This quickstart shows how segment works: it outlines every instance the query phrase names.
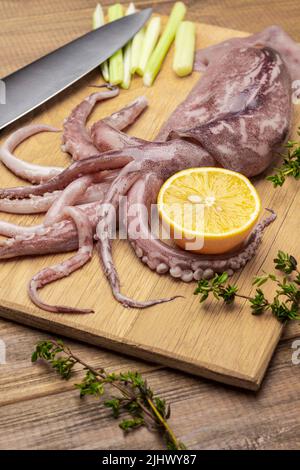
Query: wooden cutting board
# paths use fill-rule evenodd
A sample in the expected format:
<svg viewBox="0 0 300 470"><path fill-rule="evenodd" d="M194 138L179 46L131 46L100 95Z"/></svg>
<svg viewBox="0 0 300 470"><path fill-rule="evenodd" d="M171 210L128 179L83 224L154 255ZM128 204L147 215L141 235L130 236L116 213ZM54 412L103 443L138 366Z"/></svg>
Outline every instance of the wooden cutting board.
<svg viewBox="0 0 300 470"><path fill-rule="evenodd" d="M185 298L141 311L125 309L114 300L106 280L103 275L97 253L88 265L68 278L46 287L41 294L42 298L51 303L93 308L96 313L89 315L67 315L46 313L33 306L27 296L26 290L28 281L32 275L41 269L66 258L69 254L36 257L0 262L0 316L60 335L68 336L90 343L149 360L205 377L254 390L258 389L282 331L282 326L272 316L253 317L248 305L243 302L227 307L213 300L200 305L197 297L193 295L195 283L187 284L152 272L139 261L126 241L115 241L113 251L122 284L122 291L131 297L145 299L181 294ZM279 217L267 230L256 257L243 270L234 277L245 294L251 293L251 280L257 272L273 270L273 259L279 249L298 255L299 216L295 216L299 207L299 183L287 181L283 187L275 190L263 175L254 180L264 206L275 209ZM91 117L90 123L115 111L143 93L149 100L149 108L128 133L147 139L152 139L173 110L186 96L199 78L197 73L182 80L174 76L171 67L173 51L168 57L153 88L144 88L141 79L135 77L130 90L121 92L119 97L99 104ZM1 141L12 131L22 125L34 122L47 123L61 128L63 120L80 101L94 90L88 86L99 82L99 73L96 71L33 114L1 134ZM33 137L19 147L15 153L24 159L42 164L68 165L70 158L60 150L60 134L45 133ZM204 47L235 36L247 36L245 33L198 23L197 47ZM2 219L16 223L29 225L42 221L42 216L21 216L1 214ZM14 186L22 183L1 165L0 183L2 187ZM300 123L300 111L295 107L295 123ZM267 285L264 290L272 296L272 287ZM296 124L292 133L294 138L296 134Z"/></svg>

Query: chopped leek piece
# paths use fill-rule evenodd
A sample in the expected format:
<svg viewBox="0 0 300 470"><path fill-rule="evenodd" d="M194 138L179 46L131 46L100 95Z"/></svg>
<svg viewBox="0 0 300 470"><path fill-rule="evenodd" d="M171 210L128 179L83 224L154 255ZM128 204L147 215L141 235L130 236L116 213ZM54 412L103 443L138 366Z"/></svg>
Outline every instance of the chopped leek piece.
<svg viewBox="0 0 300 470"><path fill-rule="evenodd" d="M120 84L123 80L123 74L124 70L123 63L123 53L121 48L111 56L109 60L109 76L110 80L109 80L112 85L116 85ZM108 18L109 22L114 21L123 17L123 9L122 5L118 3L113 5L108 8Z"/></svg>
<svg viewBox="0 0 300 470"><path fill-rule="evenodd" d="M138 67L141 54L142 50L145 33L145 28L143 27L134 37L132 41L131 62L131 74L135 73Z"/></svg>
<svg viewBox="0 0 300 470"><path fill-rule="evenodd" d="M132 45L132 41L129 41L125 47L124 46L123 59L123 80L121 84L122 89L127 89L130 87L131 79L131 67ZM127 16L136 12L135 6L134 3L130 3L126 11L126 16Z"/></svg>
<svg viewBox="0 0 300 470"><path fill-rule="evenodd" d="M138 67L136 71L139 75L143 76L150 56L157 42L160 33L161 27L161 17L153 17L149 22L148 26L147 26L143 42L142 50L140 58Z"/></svg>
<svg viewBox="0 0 300 470"><path fill-rule="evenodd" d="M144 71L144 85L151 86L155 79L161 67L163 61L175 37L177 29L180 23L183 19L185 15L186 11L186 7L183 2L176 2L172 10L169 18L165 28L158 43L153 52Z"/></svg>
<svg viewBox="0 0 300 470"><path fill-rule="evenodd" d="M183 21L179 26L176 34L175 45L175 51L173 65L173 69L177 75L181 77L189 75L192 71L194 62L195 47L196 31L195 24L189 21Z"/></svg>
<svg viewBox="0 0 300 470"><path fill-rule="evenodd" d="M130 87L131 77L131 50L132 46L131 45L131 41L124 47L123 58L123 79L121 83L121 87L124 89L128 89Z"/></svg>
<svg viewBox="0 0 300 470"><path fill-rule="evenodd" d="M105 21L104 19L104 15L102 7L100 3L98 3L94 11L93 16L93 29L96 29L104 25ZM105 61L100 65L100 69L103 77L106 82L110 81L109 80L109 74L108 63L109 62Z"/></svg>
<svg viewBox="0 0 300 470"><path fill-rule="evenodd" d="M93 13L93 29L96 29L100 27L105 23L103 10L101 5L102 4L98 3Z"/></svg>
<svg viewBox="0 0 300 470"><path fill-rule="evenodd" d="M128 15L136 13L136 9L134 4L135 3L131 2L128 7L126 11L126 16L128 16Z"/></svg>

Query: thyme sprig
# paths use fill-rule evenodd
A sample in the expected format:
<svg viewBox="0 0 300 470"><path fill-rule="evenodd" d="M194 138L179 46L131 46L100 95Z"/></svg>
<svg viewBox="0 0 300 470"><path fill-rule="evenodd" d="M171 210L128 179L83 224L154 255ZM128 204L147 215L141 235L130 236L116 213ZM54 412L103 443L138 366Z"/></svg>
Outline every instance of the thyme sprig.
<svg viewBox="0 0 300 470"><path fill-rule="evenodd" d="M291 176L295 178L296 180L300 179L300 142L294 141L288 141L286 145L287 152L281 155L283 158L283 162L281 166L275 169L275 174L267 177L266 179L272 182L274 187L281 186L283 185L287 177ZM300 135L300 127L298 130L298 135Z"/></svg>
<svg viewBox="0 0 300 470"><path fill-rule="evenodd" d="M79 391L81 397L88 395L92 395L99 398L103 398L103 405L110 409L114 418L118 418L122 414L126 413L130 417L126 417L119 422L119 426L125 433L144 426L156 431L162 435L166 443L168 449L177 450L182 450L186 448L183 443L178 440L168 422L170 415L170 409L165 400L156 396L140 373L129 371L125 373L109 373L103 368L95 368L89 365L73 353L69 347L65 345L61 339L38 342L31 358L32 362L35 362L39 359L46 361L62 378L67 380L71 377L75 365L80 365L85 374L81 382L74 385ZM117 393L110 395L107 394L108 389L113 389Z"/></svg>
<svg viewBox="0 0 300 470"><path fill-rule="evenodd" d="M269 310L280 322L284 323L289 320L300 320L300 273L297 267L297 260L291 255L279 250L277 256L274 260L275 268L285 274L284 278L279 279L275 274L271 273L258 276L253 279L253 285L256 285L255 295L251 297L239 293L239 289L237 285L228 283L228 273L216 274L213 279L209 280L201 279L198 283L197 287L193 293L200 296L200 302L204 302L211 294L218 300L223 299L224 303L229 304L233 302L237 298L242 298L247 300L250 304L251 310L253 315L262 315ZM275 296L271 302L267 299L261 287L261 286L270 280L277 285ZM294 275L292 280L290 274Z"/></svg>

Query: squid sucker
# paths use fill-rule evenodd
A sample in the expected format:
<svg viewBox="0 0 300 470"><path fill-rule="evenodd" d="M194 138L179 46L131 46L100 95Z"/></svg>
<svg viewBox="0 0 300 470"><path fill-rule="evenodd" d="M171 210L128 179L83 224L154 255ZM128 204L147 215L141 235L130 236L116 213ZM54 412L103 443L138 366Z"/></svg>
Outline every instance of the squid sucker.
<svg viewBox="0 0 300 470"><path fill-rule="evenodd" d="M116 214L121 214L121 201L126 197L124 213L127 238L140 261L159 275L166 274L185 282L211 278L217 273L227 271L229 275L243 267L255 254L262 240L264 230L277 216L269 209L269 215L255 227L245 244L236 251L221 255L203 255L186 251L163 242L151 232L149 218L151 205L156 203L158 193L164 181L176 172L189 168L217 166L239 172L248 177L256 176L269 167L289 135L292 115L292 80L300 79L300 47L278 27L273 27L251 37L229 41L197 52L196 64L204 73L186 99L176 108L160 131L155 141L148 141L127 135L124 130L136 120L147 107L147 100L142 96L115 113L93 124L90 130L86 125L86 120L97 102L118 96L118 89L114 87L91 95L78 105L64 123L63 149L71 154L73 161L68 168L44 168L20 163L11 153L23 138L44 130L54 130L45 126L32 127L11 136L0 152L4 163L17 175L38 185L0 189L0 210L15 213L47 212L42 225L27 228L0 221L0 234L9 237L0 244L0 259L78 250L76 254L62 263L45 269L35 275L29 283L28 292L33 302L42 309L60 313L88 313L92 310L60 306L50 306L38 298L38 290L47 284L70 274L81 267L91 259L94 239L106 277L116 300L126 307L143 308L172 300L176 297L142 301L129 298L120 291L120 281L112 255L113 229L116 223ZM147 207L147 211L132 209L137 207Z"/></svg>

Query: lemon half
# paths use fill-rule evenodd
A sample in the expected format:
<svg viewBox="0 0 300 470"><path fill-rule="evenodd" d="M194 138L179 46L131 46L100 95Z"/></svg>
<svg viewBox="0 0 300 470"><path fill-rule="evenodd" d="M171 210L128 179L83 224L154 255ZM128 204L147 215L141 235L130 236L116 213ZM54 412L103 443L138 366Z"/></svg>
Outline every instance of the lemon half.
<svg viewBox="0 0 300 470"><path fill-rule="evenodd" d="M161 188L158 197L158 210L165 229L168 229L171 237L179 247L192 251L207 254L218 254L237 249L247 238L257 222L261 209L261 201L256 189L246 177L239 173L221 168L207 167L186 169L175 174L166 181Z"/></svg>

